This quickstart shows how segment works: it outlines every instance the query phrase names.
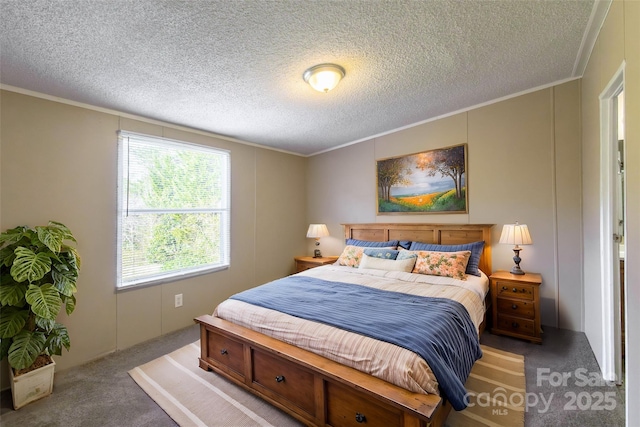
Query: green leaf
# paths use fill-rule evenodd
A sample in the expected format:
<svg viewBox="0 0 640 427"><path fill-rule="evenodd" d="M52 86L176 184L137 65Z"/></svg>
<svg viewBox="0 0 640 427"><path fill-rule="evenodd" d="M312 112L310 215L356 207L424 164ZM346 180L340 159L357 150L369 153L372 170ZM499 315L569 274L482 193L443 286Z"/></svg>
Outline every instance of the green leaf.
<svg viewBox="0 0 640 427"><path fill-rule="evenodd" d="M13 338L13 342L9 349L8 360L10 365L17 370L26 368L32 365L37 357L44 352L46 339L44 333L38 332L22 331Z"/></svg>
<svg viewBox="0 0 640 427"><path fill-rule="evenodd" d="M46 227L39 226L35 227L39 240L47 246L52 252L56 253L60 252L60 251L64 237L63 233L57 228L48 226Z"/></svg>
<svg viewBox="0 0 640 427"><path fill-rule="evenodd" d="M13 306L20 307L24 305L24 300L27 287L26 283L18 283L11 281L14 283L2 283L2 286L0 286L0 304L3 306Z"/></svg>
<svg viewBox="0 0 640 427"><path fill-rule="evenodd" d="M77 243L77 242L70 230L70 229L63 224L58 222L53 221L49 221L48 225L49 227L57 229L61 234L63 236L63 240L70 240Z"/></svg>
<svg viewBox="0 0 640 427"><path fill-rule="evenodd" d="M74 261L74 266L75 264L77 270L81 270L81 258L76 248L72 247L66 247L71 256L72 254Z"/></svg>
<svg viewBox="0 0 640 427"><path fill-rule="evenodd" d="M20 309L13 307L4 307L0 312L0 338L4 339L16 336L24 327L27 321L29 315L29 311L25 309Z"/></svg>
<svg viewBox="0 0 640 427"><path fill-rule="evenodd" d="M46 319L39 316L36 316L35 323L37 327L43 330L47 333L50 333L56 323L55 320Z"/></svg>
<svg viewBox="0 0 640 427"><path fill-rule="evenodd" d="M30 285L26 293L26 300L31 306L31 310L37 315L46 319L55 320L60 310L62 303L59 293L53 284L45 284L41 286Z"/></svg>
<svg viewBox="0 0 640 427"><path fill-rule="evenodd" d="M49 336L45 345L50 355L62 355L62 346L68 350L70 349L70 340L67 329L63 324L56 323Z"/></svg>
<svg viewBox="0 0 640 427"><path fill-rule="evenodd" d="M25 241L27 241L30 243L26 244L21 244L21 246L43 247L43 245L38 238L37 233L34 229L29 228L25 228Z"/></svg>
<svg viewBox="0 0 640 427"><path fill-rule="evenodd" d="M31 283L40 279L51 270L51 259L43 252L37 254L27 248L19 247L15 249L16 258L11 269L11 275L18 283L27 280Z"/></svg>
<svg viewBox="0 0 640 427"><path fill-rule="evenodd" d="M0 234L0 244L9 244L17 242L22 238L27 227L23 226L20 226L15 228L7 230Z"/></svg>
<svg viewBox="0 0 640 427"><path fill-rule="evenodd" d="M66 296L71 296L77 291L76 284L76 275L68 271L59 272L55 270L52 270L52 276L56 289L62 294Z"/></svg>
<svg viewBox="0 0 640 427"><path fill-rule="evenodd" d="M72 296L67 298L66 300L65 307L66 314L69 315L74 311L76 304L76 297L72 295Z"/></svg>
<svg viewBox="0 0 640 427"><path fill-rule="evenodd" d="M58 271L67 271L71 273L77 277L79 270L77 262L78 259L73 251L72 252L73 248L63 245L62 251L59 255L58 260L59 262L54 264L54 265Z"/></svg>
<svg viewBox="0 0 640 427"><path fill-rule="evenodd" d="M0 250L0 265L4 265L6 267L10 267L13 262L14 258L15 260L15 255L14 251L15 249L15 245L11 245L1 248Z"/></svg>

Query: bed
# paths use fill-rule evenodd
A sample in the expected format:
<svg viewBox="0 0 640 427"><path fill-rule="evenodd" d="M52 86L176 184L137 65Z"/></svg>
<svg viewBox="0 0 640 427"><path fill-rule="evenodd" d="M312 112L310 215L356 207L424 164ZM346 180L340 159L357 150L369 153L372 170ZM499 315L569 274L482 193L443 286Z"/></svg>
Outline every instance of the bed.
<svg viewBox="0 0 640 427"><path fill-rule="evenodd" d="M376 224L344 224L345 238L369 242L420 242L424 244L462 245L483 241L484 248L477 262L481 277L457 282L462 286L450 286L449 278L435 277L435 284L424 286L434 278L406 272L351 267L341 258L342 265L331 265L315 268L235 296L219 305L214 314L201 316L196 319L201 328L200 368L214 371L283 410L307 425L331 426L356 425L442 426L452 406L459 406L448 380L438 382L435 371L442 380L442 369L438 363L427 363L418 355L432 350L420 348L416 350L401 343L395 344L347 330L333 324L299 319L295 310L313 314L315 299L305 306L302 297L292 313L278 311L288 297L295 300L295 292L325 292L329 294L352 288L377 298L377 293L392 293L394 297L413 295L407 303L407 317L415 316L410 311L418 298L434 297L455 307L464 307L468 314L467 333L477 336L484 330L486 315L486 277L491 271L491 225ZM352 316L353 310L338 308L332 319ZM354 306L345 294L338 294L348 308ZM365 303L365 312L377 313L374 306ZM459 346L463 337L448 346ZM260 306L264 300L276 306ZM276 298L277 289L283 292ZM394 304L405 304L398 299ZM359 293L353 298L363 298ZM314 297L325 298L318 293Z"/></svg>

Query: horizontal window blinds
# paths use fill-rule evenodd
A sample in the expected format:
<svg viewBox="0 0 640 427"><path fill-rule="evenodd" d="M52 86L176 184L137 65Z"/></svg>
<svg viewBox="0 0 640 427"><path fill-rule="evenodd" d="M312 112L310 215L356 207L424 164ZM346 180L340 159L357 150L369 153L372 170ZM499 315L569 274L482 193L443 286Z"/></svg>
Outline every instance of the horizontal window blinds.
<svg viewBox="0 0 640 427"><path fill-rule="evenodd" d="M118 288L166 281L229 266L230 230L230 156L228 151L155 137L120 131L119 136L118 236Z"/></svg>

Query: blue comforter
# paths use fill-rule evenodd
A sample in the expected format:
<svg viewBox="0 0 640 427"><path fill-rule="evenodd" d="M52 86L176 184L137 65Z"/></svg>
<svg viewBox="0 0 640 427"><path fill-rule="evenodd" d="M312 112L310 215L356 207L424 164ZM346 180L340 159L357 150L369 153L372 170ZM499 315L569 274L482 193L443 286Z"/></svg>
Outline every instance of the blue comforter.
<svg viewBox="0 0 640 427"><path fill-rule="evenodd" d="M294 275L236 294L231 298L298 317L326 324L400 346L416 353L427 361L438 381L443 395L451 402L454 409L461 410L466 407L464 384L474 363L482 355L476 330L464 306L455 301L441 298L424 297L382 290L359 285L321 280L316 278Z"/></svg>

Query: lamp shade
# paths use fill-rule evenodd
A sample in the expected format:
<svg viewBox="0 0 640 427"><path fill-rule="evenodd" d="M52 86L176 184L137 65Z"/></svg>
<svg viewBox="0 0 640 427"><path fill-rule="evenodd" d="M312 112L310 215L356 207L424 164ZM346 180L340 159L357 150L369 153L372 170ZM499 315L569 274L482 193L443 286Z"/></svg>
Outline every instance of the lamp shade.
<svg viewBox="0 0 640 427"><path fill-rule="evenodd" d="M527 226L526 224L520 224L519 225L517 221L515 224L505 224L503 228L499 243L504 244L523 245L527 245L532 244L532 240Z"/></svg>
<svg viewBox="0 0 640 427"><path fill-rule="evenodd" d="M336 87L345 74L345 70L340 66L333 64L321 64L310 68L303 73L303 78L311 87L320 92L327 92Z"/></svg>
<svg viewBox="0 0 640 427"><path fill-rule="evenodd" d="M328 227L324 224L310 224L307 233L306 237L309 238L313 238L317 239L323 237L329 236Z"/></svg>

